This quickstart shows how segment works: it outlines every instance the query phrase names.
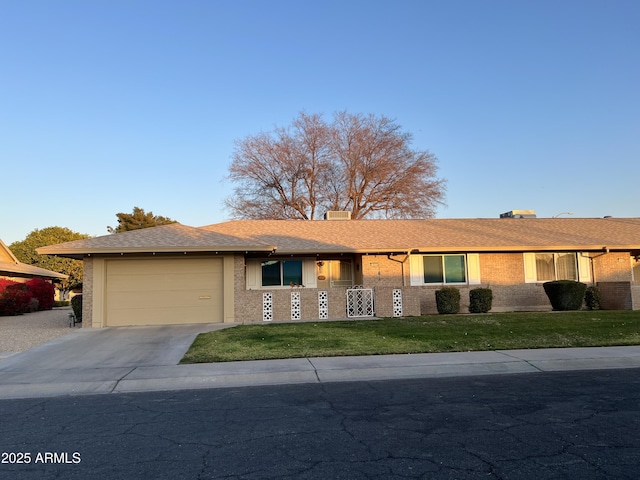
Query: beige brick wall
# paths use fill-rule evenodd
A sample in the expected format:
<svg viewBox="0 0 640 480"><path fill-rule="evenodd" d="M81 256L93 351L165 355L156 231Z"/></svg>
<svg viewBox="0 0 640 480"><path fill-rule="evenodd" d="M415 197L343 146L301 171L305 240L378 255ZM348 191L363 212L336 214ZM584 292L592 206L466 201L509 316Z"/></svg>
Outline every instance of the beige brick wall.
<svg viewBox="0 0 640 480"><path fill-rule="evenodd" d="M524 283L524 265L522 252L480 254L481 285L467 285L458 287L461 294L461 313L468 312L470 289L480 287L491 288L493 293L493 312L510 311L550 311L551 306L541 283ZM404 316L437 313L435 293L442 286L410 286L409 262L404 254L392 258L406 261L402 264L383 255L363 255L359 264L364 286L375 289L376 316L393 316L393 289L399 287L402 291ZM605 285L604 278L608 282L617 281L630 282L630 270L628 253L611 253L594 259L595 277L605 289L607 297L622 295L622 305L640 310L640 284L630 290L627 282L626 292L620 285ZM262 322L262 293L267 290L247 291L245 285L243 256L237 254L235 283L236 291L236 322ZM291 317L291 289L273 289L274 321L289 321ZM329 292L329 319L346 318L346 288L325 289ZM302 320L318 319L317 289L300 289Z"/></svg>
<svg viewBox="0 0 640 480"><path fill-rule="evenodd" d="M469 291L474 288L491 288L493 295L492 312L513 311L540 311L551 310L550 304L541 284L525 283L523 253L498 253L480 254L480 271L481 285L473 285L453 286L460 290L461 302L460 313L468 312L469 304ZM443 287L439 286L430 286L412 287L420 290L420 310L423 315L437 313L435 297L435 291Z"/></svg>
<svg viewBox="0 0 640 480"><path fill-rule="evenodd" d="M252 307L255 302L250 299L251 292L246 291L245 270L245 261L243 255L236 254L234 257L234 295L235 317L235 322L244 322L243 318L256 317L257 311L252 313ZM262 318L261 307L259 308L260 314L259 318Z"/></svg>
<svg viewBox="0 0 640 480"><path fill-rule="evenodd" d="M319 318L319 308L318 293L321 289L307 288L291 288L256 290L247 290L243 288L236 297L236 321L244 323L259 323L263 321L263 293L271 293L273 314L272 321L291 321L292 301L291 293L295 292L300 293L301 320L313 320ZM346 309L346 288L337 287L324 290L328 292L328 319L342 319L347 318Z"/></svg>
<svg viewBox="0 0 640 480"><path fill-rule="evenodd" d="M611 252L604 255L595 255L592 261L595 281L599 288L602 296L601 308L614 310L623 309L640 309L640 293L636 287L632 283L632 275L630 257L629 252Z"/></svg>
<svg viewBox="0 0 640 480"><path fill-rule="evenodd" d="M481 285L461 286L454 286L460 290L460 313L468 313L469 305L469 293L471 289L478 288L491 288L493 296L492 307L492 312L524 311L551 311L551 306L541 284L526 284L509 286L482 284ZM435 293L442 286L425 286L423 287L411 287L420 290L420 313L423 315L438 313L436 304Z"/></svg>
<svg viewBox="0 0 640 480"><path fill-rule="evenodd" d="M613 252L608 254L598 256L593 259L593 267L595 274L595 282L631 282L632 278L630 255L628 252Z"/></svg>
<svg viewBox="0 0 640 480"><path fill-rule="evenodd" d="M93 257L84 257L83 268L83 278L82 301L82 314L83 318L82 325L83 328L88 328L92 327L93 288Z"/></svg>
<svg viewBox="0 0 640 480"><path fill-rule="evenodd" d="M246 323L262 322L263 314L263 292L271 292L273 296L273 321L291 321L291 292L296 291L301 293L301 320L313 320L319 318L318 303L318 290L328 291L328 319L347 319L346 304L346 287L339 287L320 289L308 288L292 289L246 290L244 259L239 254L235 260L236 268L235 283L236 321ZM393 316L393 289L402 288L403 315L420 315L420 295L417 289L409 287L402 287L402 265L381 255L366 255L356 261L356 277L362 276L365 288L374 288L376 316ZM404 266L408 285L408 260ZM406 255L394 258L405 259Z"/></svg>
<svg viewBox="0 0 640 480"><path fill-rule="evenodd" d="M601 294L601 308L604 310L619 310L632 309L633 303L632 299L631 284L628 282L598 282L598 286Z"/></svg>
<svg viewBox="0 0 640 480"><path fill-rule="evenodd" d="M399 287L403 285L402 272L404 264L405 276L405 284L409 286L409 263L407 259L403 264L392 260L382 255L364 255L362 258L362 264L363 284L367 287ZM406 255L391 257L397 260L406 260Z"/></svg>
<svg viewBox="0 0 640 480"><path fill-rule="evenodd" d="M632 308L634 310L640 310L640 284L632 284L631 286Z"/></svg>
<svg viewBox="0 0 640 480"><path fill-rule="evenodd" d="M492 311L524 311L551 310L550 304L541 284L525 284L522 253L506 253L504 254L481 254L480 259L482 285L459 286L461 297L461 312L468 312L470 288L487 287L492 289L494 298ZM442 286L426 286L414 287L410 286L409 262L401 263L391 260L385 255L363 255L361 263L364 287L374 288L376 316L393 316L393 290L399 287L402 291L404 316L437 313L435 293ZM236 320L244 322L262 322L262 290L245 291L243 262L238 261L242 268L236 278ZM274 321L291 320L291 306L290 289L278 290L273 289ZM346 288L334 288L329 290L329 319L346 318ZM316 289L301 289L302 319L318 319ZM391 258L407 259L404 255ZM404 269L404 287L402 279Z"/></svg>
<svg viewBox="0 0 640 480"><path fill-rule="evenodd" d="M480 264L481 280L483 284L501 286L512 286L515 284L524 284L525 280L523 253L503 253L493 254L489 254L480 254Z"/></svg>
<svg viewBox="0 0 640 480"><path fill-rule="evenodd" d="M259 323L263 321L263 293L270 292L272 295L273 321L291 321L291 293L300 292L301 320L319 320L319 306L318 293L321 289L307 288L289 288L287 289L255 290L244 291L240 302L236 304L236 320L245 323ZM328 294L328 319L347 319L346 302L347 287L324 289ZM375 305L375 315L379 317L393 317L393 287L376 287L374 291ZM420 297L418 289L407 287L400 289L402 293L402 308L403 316L415 316L420 315Z"/></svg>
<svg viewBox="0 0 640 480"><path fill-rule="evenodd" d="M375 306L376 316L381 317L391 317L394 315L393 294L394 290L401 290L402 316L417 316L421 314L421 293L419 289L414 287L392 287L380 286L374 288L375 296Z"/></svg>

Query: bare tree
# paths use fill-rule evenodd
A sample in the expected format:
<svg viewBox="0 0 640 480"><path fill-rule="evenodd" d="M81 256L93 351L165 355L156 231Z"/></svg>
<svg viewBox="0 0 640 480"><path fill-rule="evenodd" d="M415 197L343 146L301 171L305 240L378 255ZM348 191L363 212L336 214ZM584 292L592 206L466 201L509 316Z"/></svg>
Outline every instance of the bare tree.
<svg viewBox="0 0 640 480"><path fill-rule="evenodd" d="M301 114L288 129L278 128L271 134L263 133L237 141L229 176L231 180L238 184L232 197L228 198L226 203L236 217L245 218L291 218L314 219L322 199L322 183L329 174L331 163L329 147L329 130L320 115Z"/></svg>
<svg viewBox="0 0 640 480"><path fill-rule="evenodd" d="M278 128L271 134L262 133L236 142L229 178L237 184L233 196L227 199L226 204L236 218L285 218L314 219L328 210L346 210L351 212L353 218L424 218L434 216L437 205L444 204L445 181L435 177L437 171L436 158L428 152L410 150L411 134L401 132L400 126L387 117L340 112L334 115L333 123L327 124L319 114L301 114L289 128Z"/></svg>

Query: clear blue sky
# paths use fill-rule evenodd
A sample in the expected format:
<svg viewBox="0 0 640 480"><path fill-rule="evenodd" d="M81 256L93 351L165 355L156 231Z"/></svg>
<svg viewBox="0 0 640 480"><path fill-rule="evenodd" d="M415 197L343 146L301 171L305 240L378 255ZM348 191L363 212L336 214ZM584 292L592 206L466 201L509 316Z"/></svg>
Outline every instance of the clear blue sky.
<svg viewBox="0 0 640 480"><path fill-rule="evenodd" d="M0 0L0 163L1 169L0 238L7 244L23 239L32 229L58 225L91 235L107 235L106 225L117 225L116 212L131 212L134 205L195 227L228 219L222 200L233 190L225 178L236 139L289 124L302 111L328 115L340 110L389 116L413 134L413 149L432 151L439 160L439 176L447 180L447 206L439 209L438 218L495 217L509 209L533 209L543 218L572 210L576 217L640 216L639 162L640 158L640 0L345 0L332 1L97 0Z"/></svg>

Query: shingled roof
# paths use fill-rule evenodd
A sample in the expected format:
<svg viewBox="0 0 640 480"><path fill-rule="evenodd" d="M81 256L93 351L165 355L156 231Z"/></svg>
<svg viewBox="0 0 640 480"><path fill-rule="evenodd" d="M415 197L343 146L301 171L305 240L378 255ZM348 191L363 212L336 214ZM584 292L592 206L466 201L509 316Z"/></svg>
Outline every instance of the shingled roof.
<svg viewBox="0 0 640 480"><path fill-rule="evenodd" d="M282 254L306 254L348 252L370 253L413 252L557 251L567 250L590 251L616 250L625 251L640 251L640 218L504 218L500 219L463 219L306 221L302 220L235 220L196 228L175 224L98 237L39 248L38 253L77 257L86 254L95 254L169 252L268 252L275 251Z"/></svg>
<svg viewBox="0 0 640 480"><path fill-rule="evenodd" d="M13 277L19 277L28 278L33 277L53 279L64 279L69 277L67 275L19 262L18 260L8 247L0 239L0 276Z"/></svg>
<svg viewBox="0 0 640 480"><path fill-rule="evenodd" d="M176 223L165 225L69 242L38 248L37 253L80 258L84 255L97 254L148 253L205 252L217 251L221 252L238 251L272 251L275 247L260 241L248 241L240 237L213 232Z"/></svg>

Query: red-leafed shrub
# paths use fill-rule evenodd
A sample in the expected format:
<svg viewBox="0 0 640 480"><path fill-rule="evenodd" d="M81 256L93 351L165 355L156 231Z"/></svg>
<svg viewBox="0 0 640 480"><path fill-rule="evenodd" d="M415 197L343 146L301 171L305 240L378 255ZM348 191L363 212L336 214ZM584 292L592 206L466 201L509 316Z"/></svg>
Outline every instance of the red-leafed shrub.
<svg viewBox="0 0 640 480"><path fill-rule="evenodd" d="M19 283L5 278L0 278L0 297L8 285L13 285Z"/></svg>
<svg viewBox="0 0 640 480"><path fill-rule="evenodd" d="M4 299L4 294L7 287L11 285L15 285L19 283L5 278L0 278L0 315L14 315L14 301L10 298Z"/></svg>
<svg viewBox="0 0 640 480"><path fill-rule="evenodd" d="M28 312L30 308L32 296L28 286L21 283L14 282L6 286L0 297L0 315L18 315Z"/></svg>
<svg viewBox="0 0 640 480"><path fill-rule="evenodd" d="M31 293L32 297L38 300L38 310L49 310L53 309L55 290L54 286L50 282L37 278L27 281L26 283Z"/></svg>

